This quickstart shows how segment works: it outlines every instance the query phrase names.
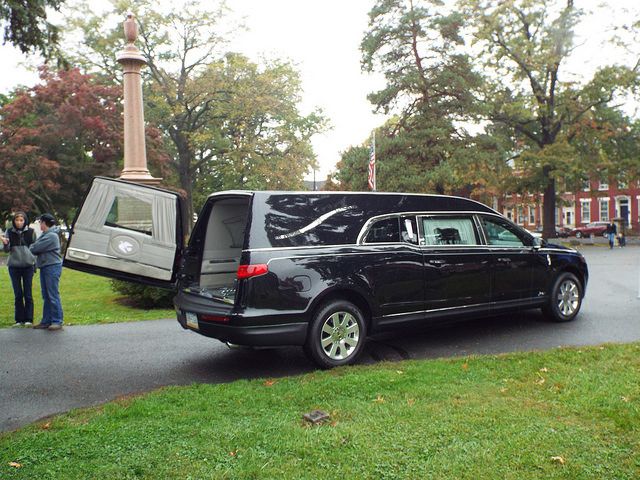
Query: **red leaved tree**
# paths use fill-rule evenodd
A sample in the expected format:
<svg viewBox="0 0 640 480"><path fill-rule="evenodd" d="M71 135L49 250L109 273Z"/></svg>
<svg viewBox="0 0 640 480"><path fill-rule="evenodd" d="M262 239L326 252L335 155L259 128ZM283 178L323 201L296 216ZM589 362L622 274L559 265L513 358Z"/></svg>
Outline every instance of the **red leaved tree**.
<svg viewBox="0 0 640 480"><path fill-rule="evenodd" d="M119 88L99 83L93 76L80 73L77 69L55 72L42 68L40 72L41 83L29 89L19 91L0 111L0 210L21 209L40 212L45 211L54 212L66 221L70 221L92 178L97 175L117 176L122 167L123 145L123 127L121 93ZM167 158L158 129L147 128L149 164L162 175Z"/></svg>

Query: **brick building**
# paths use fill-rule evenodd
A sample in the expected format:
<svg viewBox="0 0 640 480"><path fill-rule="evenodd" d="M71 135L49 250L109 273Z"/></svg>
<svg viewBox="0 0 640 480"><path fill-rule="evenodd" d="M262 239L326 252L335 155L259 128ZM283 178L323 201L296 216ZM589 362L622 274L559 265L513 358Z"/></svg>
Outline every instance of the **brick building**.
<svg viewBox="0 0 640 480"><path fill-rule="evenodd" d="M556 205L556 226L572 228L596 221L609 221L615 218L620 218L624 219L631 233L640 234L640 181L607 183L602 181L585 182L583 190L576 192L565 192L559 195L562 200ZM513 221L530 230L542 229L542 214L543 194L507 194L498 204L498 210Z"/></svg>

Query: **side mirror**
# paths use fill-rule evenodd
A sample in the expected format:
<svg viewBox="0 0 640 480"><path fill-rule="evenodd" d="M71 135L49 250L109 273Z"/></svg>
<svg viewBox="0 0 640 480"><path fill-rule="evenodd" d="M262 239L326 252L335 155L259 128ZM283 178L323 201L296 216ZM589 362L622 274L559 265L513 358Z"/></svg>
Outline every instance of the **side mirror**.
<svg viewBox="0 0 640 480"><path fill-rule="evenodd" d="M533 240L533 247L537 249L538 249L544 246L545 242L545 240L541 238L537 237L534 237Z"/></svg>

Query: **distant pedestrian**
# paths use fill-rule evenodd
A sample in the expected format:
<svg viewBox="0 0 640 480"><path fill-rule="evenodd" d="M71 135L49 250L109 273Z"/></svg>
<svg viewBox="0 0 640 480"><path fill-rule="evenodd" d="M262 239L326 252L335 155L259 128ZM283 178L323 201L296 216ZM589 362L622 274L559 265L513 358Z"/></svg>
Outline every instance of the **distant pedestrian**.
<svg viewBox="0 0 640 480"><path fill-rule="evenodd" d="M33 321L34 309L32 291L32 283L35 267L35 258L29 249L36 239L35 231L29 227L29 221L27 215L23 212L15 212L12 221L12 226L6 232L2 239L4 251L9 253L7 265L14 293L14 312L15 326L31 325Z"/></svg>
<svg viewBox="0 0 640 480"><path fill-rule="evenodd" d="M32 328L41 329L58 330L62 328L63 320L63 313L59 291L59 283L62 271L62 262L59 233L59 229L56 225L56 220L53 215L46 213L40 216L40 227L43 233L30 248L32 253L36 255L36 264L40 271L40 279L43 302L43 313L41 322Z"/></svg>
<svg viewBox="0 0 640 480"><path fill-rule="evenodd" d="M609 221L611 222L607 225L605 232L607 235L609 242L610 249L613 249L614 245L614 241L616 236L617 230L615 223L613 221Z"/></svg>
<svg viewBox="0 0 640 480"><path fill-rule="evenodd" d="M621 225L620 231L617 236L618 240L619 247L621 248L625 246L626 246L625 227L624 221Z"/></svg>

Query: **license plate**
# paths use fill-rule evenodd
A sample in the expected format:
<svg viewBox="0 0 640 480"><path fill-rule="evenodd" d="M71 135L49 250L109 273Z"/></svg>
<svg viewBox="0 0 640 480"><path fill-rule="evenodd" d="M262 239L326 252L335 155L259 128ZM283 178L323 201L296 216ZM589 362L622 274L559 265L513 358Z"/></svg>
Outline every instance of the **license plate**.
<svg viewBox="0 0 640 480"><path fill-rule="evenodd" d="M191 312L187 312L185 313L186 317L186 323L188 327L195 329L199 329L197 315Z"/></svg>

